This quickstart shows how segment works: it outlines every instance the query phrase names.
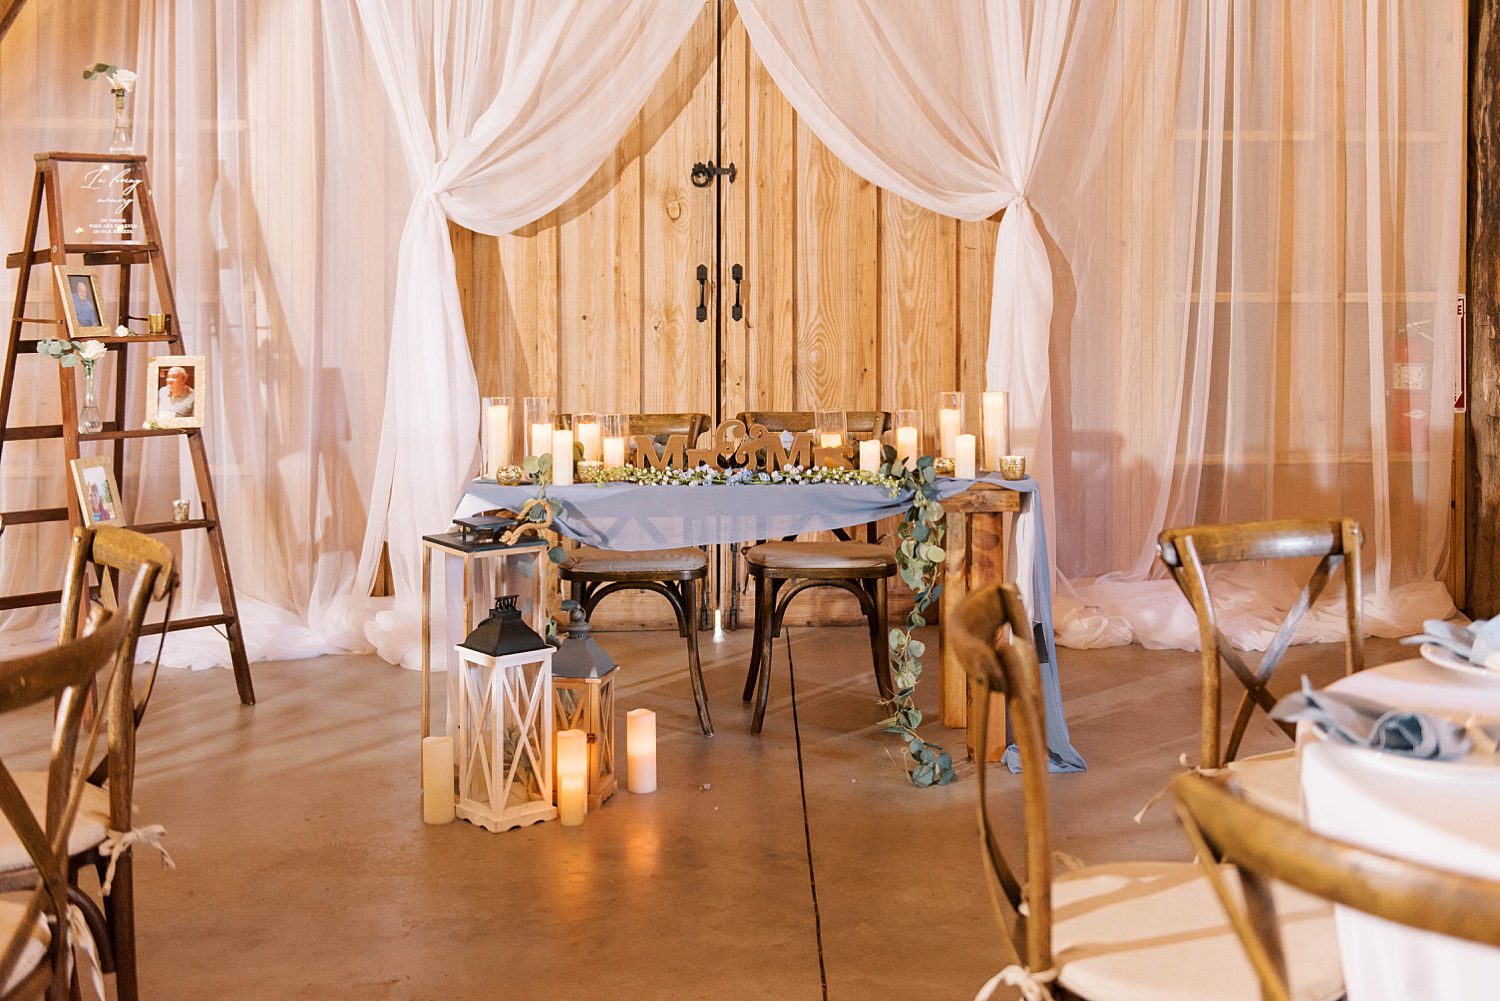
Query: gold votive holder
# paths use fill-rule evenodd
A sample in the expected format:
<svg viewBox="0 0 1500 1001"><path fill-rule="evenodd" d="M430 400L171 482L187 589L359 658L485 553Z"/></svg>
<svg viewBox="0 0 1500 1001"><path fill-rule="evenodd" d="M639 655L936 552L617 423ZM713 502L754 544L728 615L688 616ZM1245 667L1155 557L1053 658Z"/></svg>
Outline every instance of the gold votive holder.
<svg viewBox="0 0 1500 1001"><path fill-rule="evenodd" d="M184 523L190 520L190 502L186 499L176 499L172 502L173 518L173 523Z"/></svg>
<svg viewBox="0 0 1500 1001"><path fill-rule="evenodd" d="M582 482L603 482L606 478L606 468L603 462L595 460L580 460L575 465L576 478Z"/></svg>
<svg viewBox="0 0 1500 1001"><path fill-rule="evenodd" d="M936 475L952 477L956 469L955 459L951 457L940 456L934 459L934 471Z"/></svg>
<svg viewBox="0 0 1500 1001"><path fill-rule="evenodd" d="M1026 460L1024 456L1014 455L1001 456L999 464L1001 476L1007 480L1023 480L1026 476Z"/></svg>
<svg viewBox="0 0 1500 1001"><path fill-rule="evenodd" d="M150 313L148 316L148 329L150 334L156 335L165 333L167 328L167 314L163 313Z"/></svg>
<svg viewBox="0 0 1500 1001"><path fill-rule="evenodd" d="M498 484L511 486L521 484L525 478L525 472L522 466L516 465L506 465L498 468L495 472L495 479Z"/></svg>

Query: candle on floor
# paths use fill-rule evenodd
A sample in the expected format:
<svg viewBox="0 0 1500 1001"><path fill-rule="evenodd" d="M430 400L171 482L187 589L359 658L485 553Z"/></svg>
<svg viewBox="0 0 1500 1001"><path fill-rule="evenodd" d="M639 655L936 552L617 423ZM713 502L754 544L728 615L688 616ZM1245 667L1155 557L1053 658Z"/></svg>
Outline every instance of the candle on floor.
<svg viewBox="0 0 1500 1001"><path fill-rule="evenodd" d="M919 448L917 427L903 426L896 429L896 447L898 460L910 468L914 467Z"/></svg>
<svg viewBox="0 0 1500 1001"><path fill-rule="evenodd" d="M876 438L859 442L859 467L861 471L874 473L878 471L881 464L881 442Z"/></svg>
<svg viewBox="0 0 1500 1001"><path fill-rule="evenodd" d="M571 729L557 732L555 739L555 747L558 787L557 805L562 826L574 827L582 825L587 806L587 735L583 730Z"/></svg>
<svg viewBox="0 0 1500 1001"><path fill-rule="evenodd" d="M976 436L972 434L958 434L955 440L955 464L954 477L960 479L974 479L976 475L976 449L977 445Z"/></svg>
<svg viewBox="0 0 1500 1001"><path fill-rule="evenodd" d="M554 427L551 422L542 423L538 422L531 425L528 437L528 454L534 456L549 454L552 448Z"/></svg>
<svg viewBox="0 0 1500 1001"><path fill-rule="evenodd" d="M583 445L583 458L587 461L600 461L602 456L601 428L599 422L591 415L582 415L576 427L577 441Z"/></svg>
<svg viewBox="0 0 1500 1001"><path fill-rule="evenodd" d="M432 825L446 824L455 820L454 771L454 751L453 738L449 736L430 736L422 739L422 794L424 823Z"/></svg>
<svg viewBox="0 0 1500 1001"><path fill-rule="evenodd" d="M553 430L551 450L553 458L552 471L552 484L557 485L571 485L574 481L574 441L572 429L561 428Z"/></svg>
<svg viewBox="0 0 1500 1001"><path fill-rule="evenodd" d="M634 709L627 712L627 788L632 793L650 793L656 790L656 718L653 711L646 709Z"/></svg>
<svg viewBox="0 0 1500 1001"><path fill-rule="evenodd" d="M485 397L484 402L484 421L483 426L484 448L484 467L481 475L493 477L498 469L511 464L510 401L509 397Z"/></svg>
<svg viewBox="0 0 1500 1001"><path fill-rule="evenodd" d="M1009 393L1002 391L984 392L982 399L982 414L984 437L984 468L993 471L999 469L1001 457L1010 453L1010 424Z"/></svg>

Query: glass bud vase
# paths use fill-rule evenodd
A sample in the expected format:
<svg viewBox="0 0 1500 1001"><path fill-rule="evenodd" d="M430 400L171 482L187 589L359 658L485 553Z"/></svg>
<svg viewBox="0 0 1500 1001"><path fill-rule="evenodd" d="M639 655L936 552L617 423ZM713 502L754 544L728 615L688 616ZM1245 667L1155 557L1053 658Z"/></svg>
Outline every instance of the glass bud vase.
<svg viewBox="0 0 1500 1001"><path fill-rule="evenodd" d="M97 405L94 376L94 363L84 362L84 393L83 402L78 415L78 433L88 434L101 432L103 428L102 418Z"/></svg>
<svg viewBox="0 0 1500 1001"><path fill-rule="evenodd" d="M108 151L115 154L133 153L132 123L126 112L126 93L122 90L113 91L115 102L115 122Z"/></svg>

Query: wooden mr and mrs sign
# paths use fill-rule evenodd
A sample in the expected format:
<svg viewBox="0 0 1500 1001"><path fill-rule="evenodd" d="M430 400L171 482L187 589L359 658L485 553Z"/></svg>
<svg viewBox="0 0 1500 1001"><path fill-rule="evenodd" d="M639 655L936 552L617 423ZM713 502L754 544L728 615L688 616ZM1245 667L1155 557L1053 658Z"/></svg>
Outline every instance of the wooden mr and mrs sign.
<svg viewBox="0 0 1500 1001"><path fill-rule="evenodd" d="M728 420L715 427L706 438L707 448L690 443L686 434L671 434L660 449L651 435L633 435L633 464L642 468L665 469L695 469L703 465L716 469L778 470L789 465L854 468L852 443L826 447L815 443L813 432L792 433L788 443L781 432L771 431L757 423L747 429L741 420Z"/></svg>

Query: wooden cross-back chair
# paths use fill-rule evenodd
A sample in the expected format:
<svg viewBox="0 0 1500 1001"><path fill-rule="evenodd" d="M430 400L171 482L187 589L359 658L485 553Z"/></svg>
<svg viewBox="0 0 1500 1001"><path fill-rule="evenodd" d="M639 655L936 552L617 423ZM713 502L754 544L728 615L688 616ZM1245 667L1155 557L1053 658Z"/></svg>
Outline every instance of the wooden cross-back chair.
<svg viewBox="0 0 1500 1001"><path fill-rule="evenodd" d="M99 942L103 970L116 974L116 996L122 1001L132 1001L139 996L133 900L133 852L127 847L114 858L114 871L101 907L78 889L78 873L90 867L97 869L103 886L111 859L103 853L110 831L127 832L134 828L134 784L136 760L136 732L143 719L153 689L159 664L154 660L138 691L133 681L135 653L152 602L167 601L176 585L173 553L162 542L144 534L112 526L74 528L63 589L59 643L66 644L79 638L91 570L98 576L102 607L121 616L124 630L118 653L120 678L103 707L108 723L107 749L90 770L68 845L70 883L74 888L74 897ZM29 860L12 832L0 831L0 890L24 885L32 878ZM15 778L35 808L45 795L46 775L22 771ZM130 589L122 591L122 580L130 579ZM124 593L123 607L115 598Z"/></svg>
<svg viewBox="0 0 1500 1001"><path fill-rule="evenodd" d="M1195 611L1199 629L1202 670L1202 706L1200 768L1213 770L1235 761L1247 727L1257 707L1268 713L1278 699L1268 688L1268 682L1288 650L1298 627L1337 571L1342 570L1346 611L1345 667L1348 674L1363 668L1363 637L1360 568L1361 531L1357 522L1348 518L1337 520L1285 520L1169 529L1159 535L1159 555ZM1252 667L1218 629L1206 567L1233 562L1309 558L1319 560L1258 664ZM1227 740L1223 739L1221 721L1220 660L1244 687ZM1291 738L1292 726L1277 724Z"/></svg>
<svg viewBox="0 0 1500 1001"><path fill-rule="evenodd" d="M714 732L702 672L697 633L698 604L708 572L707 552L694 547L644 551L619 551L581 545L569 550L566 561L559 567L559 578L570 585L570 597L579 603L587 619L605 596L627 590L649 591L664 596L674 610L680 634L687 642L690 680L702 732L711 737ZM650 435L660 443L672 435L685 435L691 448L708 429L708 414L687 412L630 414L630 436Z"/></svg>
<svg viewBox="0 0 1500 1001"><path fill-rule="evenodd" d="M797 594L809 589L833 587L847 591L858 600L868 625L877 690L882 701L893 699L889 657L887 592L889 579L897 573L894 554L876 544L877 526L873 522L866 526L866 542L855 541L847 528L834 529L838 542L795 541L795 536L748 546L743 552L749 577L755 583L755 622L751 656L742 696L746 702L754 698L751 731L757 735L762 729L769 696L773 642L781 633L787 607ZM747 429L759 424L772 432L803 432L813 427L814 413L807 411L746 411L737 415ZM890 415L882 411L852 411L845 414L850 439L879 438L886 429Z"/></svg>
<svg viewBox="0 0 1500 1001"><path fill-rule="evenodd" d="M983 696L974 702L978 719L977 805L981 850L1006 966L989 984L1021 987L1023 998L1064 998L1190 997L1252 1001L1260 996L1257 981L1219 907L1212 884L1193 862L1141 862L1086 866L1079 863L1056 875L1048 803L1048 762L1044 700L1030 617L1014 583L993 584L971 594L958 607L952 633L962 662ZM993 693L1004 693L1019 754L1023 817L1020 868L1010 866L987 801L987 718ZM1299 1000L1330 1001L1342 993L1331 907L1302 897L1287 900L1288 920L1297 920L1300 937L1291 959Z"/></svg>
<svg viewBox="0 0 1500 1001"><path fill-rule="evenodd" d="M0 1000L67 999L71 994L73 945L69 853L69 840L86 791L86 769L75 766L93 752L104 716L98 715L86 735L82 723L89 691L100 671L107 671L106 700L113 700L123 681L119 652L127 625L124 612L100 612L89 635L32 654L0 661L0 717L43 703L55 702L48 763L40 804L31 801L8 766L0 758L0 809L7 830L23 848L29 863L25 902L0 900Z"/></svg>
<svg viewBox="0 0 1500 1001"><path fill-rule="evenodd" d="M1284 884L1327 900L1401 925L1500 948L1500 883L1471 874L1452 872L1377 852L1313 832L1299 822L1242 798L1227 782L1190 773L1174 779L1171 789L1179 817L1200 859L1222 859L1225 864L1203 866L1261 983L1264 1001L1291 1001L1298 996L1287 984L1287 944L1278 917L1274 884ZM1242 892L1223 878L1229 867L1235 869Z"/></svg>

